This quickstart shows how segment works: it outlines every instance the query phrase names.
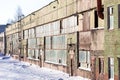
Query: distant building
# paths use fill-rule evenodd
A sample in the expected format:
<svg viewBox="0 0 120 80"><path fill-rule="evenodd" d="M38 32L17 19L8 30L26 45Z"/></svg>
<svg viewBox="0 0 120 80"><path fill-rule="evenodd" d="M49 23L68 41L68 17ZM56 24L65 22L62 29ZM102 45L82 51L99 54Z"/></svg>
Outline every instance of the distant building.
<svg viewBox="0 0 120 80"><path fill-rule="evenodd" d="M4 44L5 40L5 29L7 25L0 25L0 53L5 53L5 42Z"/></svg>
<svg viewBox="0 0 120 80"><path fill-rule="evenodd" d="M6 27L8 26L6 25L0 25L0 33L4 32Z"/></svg>

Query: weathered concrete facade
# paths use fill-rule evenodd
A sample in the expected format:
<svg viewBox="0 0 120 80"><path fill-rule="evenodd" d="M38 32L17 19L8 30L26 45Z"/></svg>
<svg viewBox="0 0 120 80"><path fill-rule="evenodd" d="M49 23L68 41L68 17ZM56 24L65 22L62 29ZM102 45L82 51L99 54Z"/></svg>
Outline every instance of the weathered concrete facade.
<svg viewBox="0 0 120 80"><path fill-rule="evenodd" d="M120 43L119 32L120 34L119 27L120 29L119 25L120 27L119 23L120 24L119 20L120 22L119 14L120 16L120 6L119 8L120 1L118 0L105 0L105 4L104 8L105 12L105 45L104 43L105 47L105 53L104 51L105 59L105 80L111 79L116 80L120 80L120 56L119 57L120 53L119 53L120 51ZM110 24L111 23L113 24Z"/></svg>
<svg viewBox="0 0 120 80"><path fill-rule="evenodd" d="M24 18L13 24L8 26L8 28L6 28L7 44L7 53L11 52L11 53L15 55L19 55L19 59L22 60L39 65L41 66L39 67L47 67L63 71L69 73L70 75L74 75L77 76L77 75L88 78L93 80L98 79L102 79L101 76L103 76L103 66L102 64L103 60L104 46L103 48L104 40L104 20L98 17L97 14L97 1L95 0L55 0L55 1L42 8L41 9L30 14ZM101 2L104 4L104 1ZM97 66L100 65L99 67Z"/></svg>

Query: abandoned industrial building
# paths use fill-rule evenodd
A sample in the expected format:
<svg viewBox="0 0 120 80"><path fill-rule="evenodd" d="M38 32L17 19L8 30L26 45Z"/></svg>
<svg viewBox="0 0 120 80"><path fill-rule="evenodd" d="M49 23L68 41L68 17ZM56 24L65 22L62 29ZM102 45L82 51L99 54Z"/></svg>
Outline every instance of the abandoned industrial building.
<svg viewBox="0 0 120 80"><path fill-rule="evenodd" d="M16 22L12 24L7 27L5 32L6 34L6 54L11 54L16 58L23 61L29 62L33 64L39 65L41 67L46 67L59 70L68 73L72 76L79 76L91 79L92 80L120 80L120 41L119 33L120 23L120 1L118 0L56 0L38 10L32 13ZM23 16L18 16L21 17Z"/></svg>

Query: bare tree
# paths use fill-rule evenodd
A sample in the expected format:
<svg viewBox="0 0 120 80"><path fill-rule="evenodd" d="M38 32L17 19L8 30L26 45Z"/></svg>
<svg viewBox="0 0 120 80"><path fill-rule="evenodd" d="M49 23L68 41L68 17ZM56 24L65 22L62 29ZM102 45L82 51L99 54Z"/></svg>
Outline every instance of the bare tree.
<svg viewBox="0 0 120 80"><path fill-rule="evenodd" d="M20 6L18 6L16 10L15 17L14 15L14 20L15 22L18 21L24 17L24 13L23 15L22 10Z"/></svg>
<svg viewBox="0 0 120 80"><path fill-rule="evenodd" d="M16 11L14 17L14 19L9 19L7 20L7 24L13 24L13 23L18 21L24 17L24 13L23 15L22 10L20 6L17 6Z"/></svg>
<svg viewBox="0 0 120 80"><path fill-rule="evenodd" d="M12 19L8 19L7 22L7 24L13 24L14 22L14 20Z"/></svg>

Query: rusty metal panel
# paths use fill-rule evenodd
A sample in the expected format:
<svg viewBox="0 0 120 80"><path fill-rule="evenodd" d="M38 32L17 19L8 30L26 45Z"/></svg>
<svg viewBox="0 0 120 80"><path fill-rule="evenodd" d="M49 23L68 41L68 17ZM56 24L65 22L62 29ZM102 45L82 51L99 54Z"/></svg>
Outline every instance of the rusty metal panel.
<svg viewBox="0 0 120 80"><path fill-rule="evenodd" d="M91 32L89 31L85 32L80 32L79 35L79 48L82 49L86 50L90 50L91 42Z"/></svg>
<svg viewBox="0 0 120 80"><path fill-rule="evenodd" d="M99 29L101 30L91 30L91 39L92 37L91 48L93 50L104 50L104 29Z"/></svg>

